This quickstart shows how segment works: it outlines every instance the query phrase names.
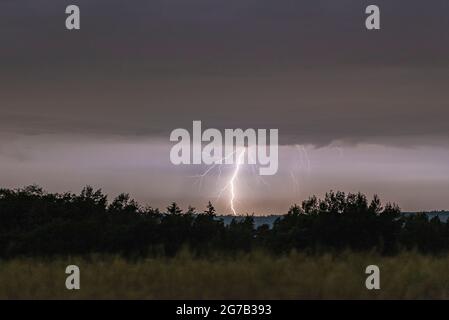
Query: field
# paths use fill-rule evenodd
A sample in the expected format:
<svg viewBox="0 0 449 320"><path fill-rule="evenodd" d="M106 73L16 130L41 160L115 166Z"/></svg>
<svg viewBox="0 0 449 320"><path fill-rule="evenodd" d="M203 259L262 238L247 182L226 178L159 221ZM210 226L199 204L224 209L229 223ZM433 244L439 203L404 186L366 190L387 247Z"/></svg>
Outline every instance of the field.
<svg viewBox="0 0 449 320"><path fill-rule="evenodd" d="M297 253L282 257L274 257L260 252L236 257L194 258L184 251L175 258L158 258L132 261L112 256L99 256L64 258L47 260L37 259L17 259L0 262L0 299L138 299L449 299L449 256L434 257L411 253L404 253L394 257L382 257L374 253L366 254L345 253L336 255L309 256ZM77 264L81 271L81 290L68 291L65 287L65 267L70 264ZM367 290L365 286L365 267L371 264L379 265L381 272L381 290Z"/></svg>

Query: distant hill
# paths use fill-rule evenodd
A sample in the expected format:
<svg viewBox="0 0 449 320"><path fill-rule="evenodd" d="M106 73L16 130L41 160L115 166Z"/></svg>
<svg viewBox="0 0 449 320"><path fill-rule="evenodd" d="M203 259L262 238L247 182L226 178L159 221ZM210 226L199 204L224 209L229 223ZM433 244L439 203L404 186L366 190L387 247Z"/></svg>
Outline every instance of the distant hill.
<svg viewBox="0 0 449 320"><path fill-rule="evenodd" d="M260 226L265 224L272 228L275 220L283 216L284 215L271 215L267 216L254 216L254 222L256 228ZM432 211L428 212L423 212L428 215L429 219L431 219L437 215L442 222L446 222L449 218L449 211ZM234 217L238 221L242 220L245 216L238 216L226 215L224 216L218 216L218 218L222 219L225 225L229 225ZM404 212L404 215L409 216L418 213L416 212Z"/></svg>
<svg viewBox="0 0 449 320"><path fill-rule="evenodd" d="M436 216L443 222L447 222L447 221L449 218L449 211L431 211L429 212L424 212L429 218L430 219L434 218ZM406 216L416 214L416 212L404 212L404 216L405 214Z"/></svg>

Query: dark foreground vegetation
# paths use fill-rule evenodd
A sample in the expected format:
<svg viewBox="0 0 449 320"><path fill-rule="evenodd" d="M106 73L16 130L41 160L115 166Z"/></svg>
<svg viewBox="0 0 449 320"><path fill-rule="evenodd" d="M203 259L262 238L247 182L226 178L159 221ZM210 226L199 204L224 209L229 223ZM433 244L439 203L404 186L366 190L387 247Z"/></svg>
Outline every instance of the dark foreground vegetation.
<svg viewBox="0 0 449 320"><path fill-rule="evenodd" d="M231 256L194 257L184 249L175 256L170 258L165 257L147 258L132 260L117 256L108 255L76 257L32 258L16 258L0 262L0 299L449 299L449 255L424 255L413 252L403 252L394 256L383 256L376 253L357 253L345 251L338 254L312 255L294 252L279 256L254 251L250 253ZM68 275L64 273L66 266L73 264L79 266L81 273L81 290L67 290L64 284ZM374 263L381 269L380 290L367 290L365 268Z"/></svg>
<svg viewBox="0 0 449 320"><path fill-rule="evenodd" d="M346 194L342 192L329 192L322 200L312 197L303 202L301 206L294 205L284 217L277 219L271 229L266 225L255 228L253 218L249 216L226 225L216 217L214 207L209 203L205 212L197 212L193 207L184 212L174 203L163 212L149 207L143 208L123 193L110 203L101 191L87 187L78 195L68 193L60 194L47 193L35 186L14 190L0 189L0 258L35 256L102 254L117 254L129 257L173 256L186 247L194 256L205 256L213 254L234 254L259 250L276 254L288 253L293 250L308 253L339 252L344 250L361 251L374 251L384 254L395 254L404 249L412 249L424 253L441 253L449 250L449 224L441 222L437 217L429 220L425 214L405 216L395 204L382 205L377 196L370 203L363 194Z"/></svg>

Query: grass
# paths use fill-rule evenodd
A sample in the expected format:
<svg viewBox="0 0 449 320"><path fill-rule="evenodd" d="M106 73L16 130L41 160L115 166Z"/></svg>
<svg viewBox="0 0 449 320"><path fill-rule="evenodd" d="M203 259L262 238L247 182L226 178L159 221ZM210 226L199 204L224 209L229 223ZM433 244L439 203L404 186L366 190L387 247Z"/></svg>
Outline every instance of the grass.
<svg viewBox="0 0 449 320"><path fill-rule="evenodd" d="M275 257L261 253L254 253L237 257L192 258L188 253L184 252L173 258L160 258L131 261L116 256L101 256L60 258L51 260L35 259L16 259L0 262L0 299L449 299L449 255L438 257L422 255L410 252L391 257L383 257L373 253L344 253L337 255L310 256L296 253L281 257ZM65 288L65 267L70 264L79 265L81 272L81 290L70 291ZM365 267L371 264L379 265L381 272L381 289L369 291L365 286Z"/></svg>

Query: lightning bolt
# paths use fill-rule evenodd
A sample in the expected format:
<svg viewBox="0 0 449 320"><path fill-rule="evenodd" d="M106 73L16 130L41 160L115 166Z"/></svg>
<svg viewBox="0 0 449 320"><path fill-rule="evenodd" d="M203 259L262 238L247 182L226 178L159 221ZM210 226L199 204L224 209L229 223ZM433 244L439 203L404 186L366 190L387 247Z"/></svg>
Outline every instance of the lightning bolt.
<svg viewBox="0 0 449 320"><path fill-rule="evenodd" d="M191 177L195 178L199 178L199 190L201 190L203 180L209 173L211 171L216 167L218 167L219 171L219 176L221 176L221 165L224 161L233 156L236 152L237 151L232 152L232 153L225 157L223 157L218 161L217 161L201 174L192 176ZM221 192L220 191L219 198L221 194ZM217 182L219 180L218 178Z"/></svg>
<svg viewBox="0 0 449 320"><path fill-rule="evenodd" d="M235 181L238 176L240 169L240 168L243 163L244 156L245 152L245 149L243 149L238 156L235 169L233 174L229 182L231 195L230 200L230 205L232 212L236 217L237 213L235 209L234 203L236 196L236 194Z"/></svg>
<svg viewBox="0 0 449 320"><path fill-rule="evenodd" d="M311 164L310 160L309 155L305 146L303 145L296 144L295 147L297 151L298 155L298 161L294 163L294 168L290 170L290 177L293 184L293 188L295 196L299 196L301 193L302 180L306 178L305 175L309 176L311 172Z"/></svg>
<svg viewBox="0 0 449 320"><path fill-rule="evenodd" d="M221 158L221 161L217 162L211 166L201 174L190 177L199 178L199 187L201 190L202 181L214 168L218 168L220 177L222 173L221 168L224 161L233 156L237 154L235 166L233 173L228 182L220 191L218 194L217 201L225 191L229 189L230 194L229 205L234 216L238 215L235 206L235 201L237 197L237 191L236 184L241 167L242 164L244 164L244 158L246 150L245 148L240 149L233 152L225 157ZM261 180L265 183L267 182Z"/></svg>

